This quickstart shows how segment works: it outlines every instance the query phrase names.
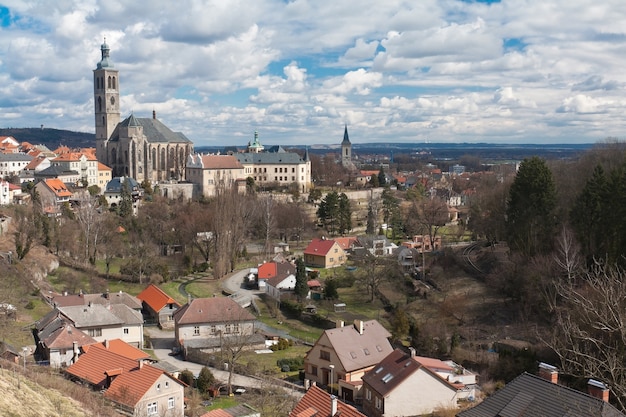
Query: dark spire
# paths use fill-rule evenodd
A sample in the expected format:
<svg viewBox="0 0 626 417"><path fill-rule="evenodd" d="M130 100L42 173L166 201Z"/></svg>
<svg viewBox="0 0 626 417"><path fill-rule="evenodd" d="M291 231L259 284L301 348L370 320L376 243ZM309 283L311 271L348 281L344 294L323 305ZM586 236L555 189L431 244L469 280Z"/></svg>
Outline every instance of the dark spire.
<svg viewBox="0 0 626 417"><path fill-rule="evenodd" d="M350 144L349 135L348 137L347 123L345 126L344 135L342 143L342 145L346 144Z"/></svg>
<svg viewBox="0 0 626 417"><path fill-rule="evenodd" d="M308 149L308 145L305 149L304 160L305 162L309 162L310 161L310 157Z"/></svg>

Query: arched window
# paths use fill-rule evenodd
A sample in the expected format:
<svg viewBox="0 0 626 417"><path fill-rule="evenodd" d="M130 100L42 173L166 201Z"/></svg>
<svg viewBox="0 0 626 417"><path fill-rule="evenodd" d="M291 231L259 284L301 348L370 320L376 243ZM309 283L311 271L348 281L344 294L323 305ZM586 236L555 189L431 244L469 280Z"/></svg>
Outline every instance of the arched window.
<svg viewBox="0 0 626 417"><path fill-rule="evenodd" d="M111 106L114 106L115 104L115 97L111 97L110 100Z"/></svg>
<svg viewBox="0 0 626 417"><path fill-rule="evenodd" d="M115 89L116 89L116 79L114 76L112 79L112 88Z"/></svg>
<svg viewBox="0 0 626 417"><path fill-rule="evenodd" d="M108 83L107 87L110 88L112 88L112 79L109 75L108 79Z"/></svg>
<svg viewBox="0 0 626 417"><path fill-rule="evenodd" d="M155 170L156 170L157 158L156 148L155 150L153 147L152 152L152 169Z"/></svg>
<svg viewBox="0 0 626 417"><path fill-rule="evenodd" d="M102 98L99 96L97 100L98 102L98 112L102 112Z"/></svg>

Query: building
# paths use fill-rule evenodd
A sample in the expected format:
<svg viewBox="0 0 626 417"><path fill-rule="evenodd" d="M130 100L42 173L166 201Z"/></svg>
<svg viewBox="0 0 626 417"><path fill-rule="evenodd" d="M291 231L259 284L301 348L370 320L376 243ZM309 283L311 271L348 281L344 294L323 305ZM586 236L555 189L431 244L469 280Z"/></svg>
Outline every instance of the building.
<svg viewBox="0 0 626 417"><path fill-rule="evenodd" d="M116 177L108 181L103 191L103 195L109 207L114 208L118 206L122 201L124 197L124 193L126 192L132 203L132 209L133 215L137 215L139 204L143 195L143 190L137 181L130 177Z"/></svg>
<svg viewBox="0 0 626 417"><path fill-rule="evenodd" d="M244 167L235 156L229 155L206 155L196 154L188 156L186 168L186 179L195 185L194 190L194 195L208 197L214 196L218 187L230 188L234 186L238 188L241 192L245 192L246 182L246 177L244 173Z"/></svg>
<svg viewBox="0 0 626 417"><path fill-rule="evenodd" d="M124 415L139 417L150 415L163 415L175 417L184 417L184 389L186 385L167 372L151 365L149 360L142 358L137 358L132 350L130 357L126 355L128 351L117 348L113 351L103 344L90 345L85 352L81 354L76 362L67 368L66 373L72 379L86 383L96 390L103 390L105 398L114 402Z"/></svg>
<svg viewBox="0 0 626 417"><path fill-rule="evenodd" d="M318 268L330 268L343 265L347 259L346 253L338 243L333 240L327 239L313 239L303 252L304 256L304 261L307 266Z"/></svg>
<svg viewBox="0 0 626 417"><path fill-rule="evenodd" d="M219 350L223 344L231 342L233 338L241 338L248 339L254 335L254 325L256 318L232 299L228 297L214 297L212 298L201 298L191 300L183 306L174 314L175 332L175 339L184 352L188 349L212 349Z"/></svg>
<svg viewBox="0 0 626 417"><path fill-rule="evenodd" d="M476 397L476 375L451 362L446 362L431 358L417 357L413 348L410 355L398 349L394 351L371 370L363 376L363 410L369 417L421 415L430 414L439 409L457 409L459 400L465 400Z"/></svg>
<svg viewBox="0 0 626 417"><path fill-rule="evenodd" d="M94 103L96 142L96 154L98 161L112 168L112 177L129 176L141 183L145 180L156 183L173 179L184 180L187 156L193 153L193 143L181 132L174 132L157 119L154 110L151 118L137 118L132 114L120 123L120 87L119 72L114 66L109 56L110 50L105 41L101 46L101 60L93 72L94 80Z"/></svg>
<svg viewBox="0 0 626 417"><path fill-rule="evenodd" d="M347 125L345 125L344 134L343 139L341 143L341 162L342 166L346 168L351 170L355 170L356 168L352 160L352 145L349 139L348 131L347 129Z"/></svg>
<svg viewBox="0 0 626 417"><path fill-rule="evenodd" d="M46 179L37 183L35 189L39 194L42 207L44 211L49 214L59 214L62 206L67 203L68 204L73 194L60 179Z"/></svg>
<svg viewBox="0 0 626 417"><path fill-rule="evenodd" d="M353 325L345 326L339 321L336 328L327 330L319 338L304 359L305 387L308 382L324 385L337 384L339 397L348 401L356 401L361 399L362 376L391 353L393 349L388 339L391 335L378 321L374 320L367 321L355 320Z"/></svg>
<svg viewBox="0 0 626 417"><path fill-rule="evenodd" d="M473 407L458 413L456 417L496 417L505 416L528 417L540 416L545 417L590 417L622 417L626 416L609 403L609 388L598 381L592 379L588 380L588 393L581 392L558 383L558 372L555 367L541 363L538 376L525 372L510 382L480 403Z"/></svg>
<svg viewBox="0 0 626 417"><path fill-rule="evenodd" d="M143 311L150 321L157 324L163 328L170 328L174 327L174 313L182 306L176 301L154 284L150 284L136 297L143 302Z"/></svg>
<svg viewBox="0 0 626 417"><path fill-rule="evenodd" d="M244 177L253 179L258 186L270 185L287 186L294 184L299 192L306 193L310 189L311 179L311 161L307 150L303 158L295 152L287 152L280 145L266 150L264 146L260 143L258 136L258 132L255 132L254 141L248 144L247 152L241 153L235 153L234 155L244 168Z"/></svg>
<svg viewBox="0 0 626 417"><path fill-rule="evenodd" d="M101 191L105 189L107 184L112 178L112 169L108 167L100 162L98 162L97 170L98 174L97 186L99 187Z"/></svg>
<svg viewBox="0 0 626 417"><path fill-rule="evenodd" d="M11 177L15 177L19 176L20 172L26 168L33 158L32 156L21 153L0 153L0 178L7 179Z"/></svg>
<svg viewBox="0 0 626 417"><path fill-rule="evenodd" d="M335 396L314 385L306 393L290 413L289 417L367 417L354 407L341 401Z"/></svg>
<svg viewBox="0 0 626 417"><path fill-rule="evenodd" d="M76 183L80 182L88 187L88 186L97 185L98 181L98 161L96 158L94 149L88 149L78 152L66 152L59 155L51 161L51 164L62 168L66 171L77 171L79 180Z"/></svg>

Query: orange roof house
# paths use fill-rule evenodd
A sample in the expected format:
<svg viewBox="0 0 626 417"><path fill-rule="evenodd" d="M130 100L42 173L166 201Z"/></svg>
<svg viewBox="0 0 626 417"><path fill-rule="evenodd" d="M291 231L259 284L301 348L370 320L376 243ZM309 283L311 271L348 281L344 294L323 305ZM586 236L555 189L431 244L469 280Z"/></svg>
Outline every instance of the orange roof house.
<svg viewBox="0 0 626 417"><path fill-rule="evenodd" d="M307 266L323 268L330 268L343 265L347 259L345 251L336 241L328 239L313 239L309 245L304 249L304 261Z"/></svg>
<svg viewBox="0 0 626 417"><path fill-rule="evenodd" d="M87 382L96 389L106 389L104 396L118 405L125 413L135 416L152 415L161 415L165 412L182 417L184 410L184 390L185 384L166 372L150 365L143 358L133 359L112 351L101 343L90 346L66 372L70 377Z"/></svg>
<svg viewBox="0 0 626 417"><path fill-rule="evenodd" d="M168 295L157 286L153 284L150 284L136 297L142 301L144 309L153 320L162 327L170 328L174 326L173 315L181 306L178 302Z"/></svg>
<svg viewBox="0 0 626 417"><path fill-rule="evenodd" d="M35 187L40 196L43 207L45 211L54 212L60 211L60 207L65 203L69 203L72 193L61 180L55 178L53 179L45 179L37 183Z"/></svg>
<svg viewBox="0 0 626 417"><path fill-rule="evenodd" d="M123 356L127 358L135 360L144 359L149 359L150 355L143 351L127 343L120 339L114 339L112 340L107 340L103 342L99 343L98 342L88 345L83 346L82 349L84 353L87 353L92 346L97 346L102 347L110 352Z"/></svg>
<svg viewBox="0 0 626 417"><path fill-rule="evenodd" d="M317 386L313 384L289 415L289 417L340 417L367 417L353 407L341 401L336 397L323 390Z"/></svg>

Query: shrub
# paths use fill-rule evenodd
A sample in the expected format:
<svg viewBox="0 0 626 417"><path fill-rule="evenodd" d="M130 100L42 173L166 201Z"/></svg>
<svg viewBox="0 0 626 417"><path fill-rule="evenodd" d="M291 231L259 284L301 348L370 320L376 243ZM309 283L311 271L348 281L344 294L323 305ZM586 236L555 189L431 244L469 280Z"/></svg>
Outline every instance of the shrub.
<svg viewBox="0 0 626 417"><path fill-rule="evenodd" d="M285 358L277 360L277 366L284 372L288 372L292 370L296 370L303 369L304 358L301 357L297 358ZM286 371L283 369L289 369Z"/></svg>

